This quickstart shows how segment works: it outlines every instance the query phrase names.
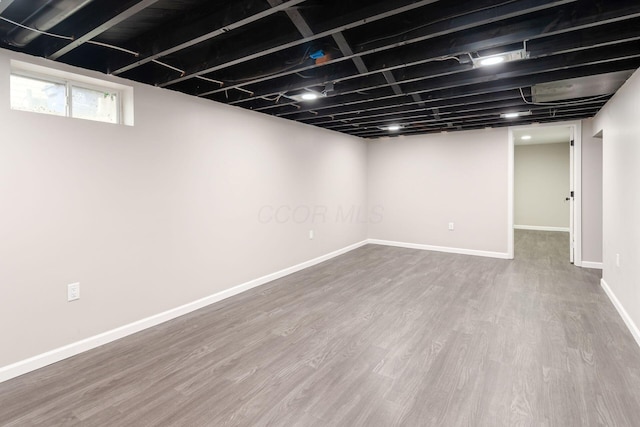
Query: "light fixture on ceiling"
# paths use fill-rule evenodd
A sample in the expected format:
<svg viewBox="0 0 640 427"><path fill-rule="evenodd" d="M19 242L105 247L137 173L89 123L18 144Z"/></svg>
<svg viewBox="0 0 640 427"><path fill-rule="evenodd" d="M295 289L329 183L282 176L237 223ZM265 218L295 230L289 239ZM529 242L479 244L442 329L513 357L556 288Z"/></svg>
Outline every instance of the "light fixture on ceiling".
<svg viewBox="0 0 640 427"><path fill-rule="evenodd" d="M533 138L529 135L523 135L521 138L521 140L530 140Z"/></svg>
<svg viewBox="0 0 640 427"><path fill-rule="evenodd" d="M495 56L482 59L479 61L479 65L484 66L497 65L497 64L505 62L505 57L501 55L499 56Z"/></svg>
<svg viewBox="0 0 640 427"><path fill-rule="evenodd" d="M471 57L475 68L495 65L503 63L516 61L525 59L529 57L528 52L524 49L486 56Z"/></svg>
<svg viewBox="0 0 640 427"><path fill-rule="evenodd" d="M511 119L525 116L529 116L532 115L532 111L526 111L522 112L512 112L499 114L501 118Z"/></svg>
<svg viewBox="0 0 640 427"><path fill-rule="evenodd" d="M382 126L378 126L378 129L385 131L394 132L396 132L404 128L404 126L399 124L390 124L392 125Z"/></svg>
<svg viewBox="0 0 640 427"><path fill-rule="evenodd" d="M306 91L299 93L291 95L285 95L286 97L299 102L307 102L314 101L322 97L326 97L326 93L321 93L310 90L306 90Z"/></svg>

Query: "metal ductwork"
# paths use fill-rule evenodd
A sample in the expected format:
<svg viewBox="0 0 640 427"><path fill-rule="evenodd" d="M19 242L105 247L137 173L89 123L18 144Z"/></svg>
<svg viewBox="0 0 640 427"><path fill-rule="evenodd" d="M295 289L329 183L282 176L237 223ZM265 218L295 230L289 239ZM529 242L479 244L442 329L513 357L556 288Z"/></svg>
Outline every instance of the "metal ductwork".
<svg viewBox="0 0 640 427"><path fill-rule="evenodd" d="M47 31L78 11L93 0L50 0L23 21L22 24L28 27L34 28L41 31ZM41 35L37 32L18 27L8 33L6 41L10 44L17 47L24 47Z"/></svg>

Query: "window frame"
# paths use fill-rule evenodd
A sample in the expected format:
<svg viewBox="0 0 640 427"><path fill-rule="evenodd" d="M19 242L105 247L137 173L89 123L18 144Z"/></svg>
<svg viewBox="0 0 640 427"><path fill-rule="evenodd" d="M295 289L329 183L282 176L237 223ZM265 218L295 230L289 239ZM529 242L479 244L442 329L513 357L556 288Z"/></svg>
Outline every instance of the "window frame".
<svg viewBox="0 0 640 427"><path fill-rule="evenodd" d="M35 73L26 72L19 71L17 72L12 70L9 77L14 76L35 80L46 83L61 85L65 85L65 98L68 98L68 88L64 80L53 76L39 75ZM10 87L10 99L11 109L15 111L21 111L40 114L50 115L60 117L69 117L69 112L68 99L65 99L65 114L63 115L43 113L41 112L30 110L14 109L12 104L13 104L11 97L12 92Z"/></svg>
<svg viewBox="0 0 640 427"><path fill-rule="evenodd" d="M16 69L12 69L9 76L16 76L48 83L56 84L65 86L65 115L50 114L29 110L14 109L12 105L11 110L40 114L50 115L60 117L64 117L81 120L85 120L109 124L120 125L125 124L123 118L123 91L114 87L87 83L80 80L59 77L43 73L33 72L28 70ZM116 121L114 122L77 117L73 117L73 104L72 91L74 87L89 90L100 92L106 92L116 94L117 98L116 109L117 107ZM11 97L11 89L10 91L10 99Z"/></svg>
<svg viewBox="0 0 640 427"><path fill-rule="evenodd" d="M67 93L69 117L77 119L95 121L112 124L124 124L122 119L123 115L122 111L123 107L122 100L122 92L116 89L104 86L93 85L77 81L68 80L67 85ZM111 94L116 94L117 98L116 108L117 106L116 117L116 122L108 122L100 120L95 120L77 117L73 116L73 87L99 92L107 92Z"/></svg>

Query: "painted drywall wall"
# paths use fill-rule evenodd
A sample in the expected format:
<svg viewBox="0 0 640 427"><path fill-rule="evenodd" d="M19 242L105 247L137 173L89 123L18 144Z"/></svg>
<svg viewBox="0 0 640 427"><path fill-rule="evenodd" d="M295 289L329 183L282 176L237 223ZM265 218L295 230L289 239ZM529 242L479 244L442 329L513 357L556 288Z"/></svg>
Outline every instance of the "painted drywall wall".
<svg viewBox="0 0 640 427"><path fill-rule="evenodd" d="M613 295L636 328L640 325L640 124L639 116L640 96L640 71L636 71L632 76L596 116L592 130L594 134L602 132L603 144L603 278ZM615 260L619 255L619 266ZM640 336L635 337L640 341Z"/></svg>
<svg viewBox="0 0 640 427"><path fill-rule="evenodd" d="M570 224L570 204L564 199L570 194L570 146L568 141L551 144L516 145L514 151L514 226L537 227L568 229Z"/></svg>
<svg viewBox="0 0 640 427"><path fill-rule="evenodd" d="M508 158L508 129L498 129L382 139L371 142L369 146L369 203L371 209L380 209L384 216L369 224L369 238L381 240L503 254L507 254ZM454 231L448 231L449 222L454 222Z"/></svg>
<svg viewBox="0 0 640 427"><path fill-rule="evenodd" d="M366 207L366 141L149 86L142 85L0 50L0 259L0 367L190 302L366 239L366 225L356 212ZM120 126L9 110L9 78L11 57L135 86L135 126ZM81 282L81 300L69 303L66 299L66 284ZM309 240L310 229L315 230L315 239Z"/></svg>
<svg viewBox="0 0 640 427"><path fill-rule="evenodd" d="M602 263L602 257L602 186L602 173L603 163L602 152L603 148L602 139L593 137L593 119L582 121L582 240L582 261L588 263Z"/></svg>

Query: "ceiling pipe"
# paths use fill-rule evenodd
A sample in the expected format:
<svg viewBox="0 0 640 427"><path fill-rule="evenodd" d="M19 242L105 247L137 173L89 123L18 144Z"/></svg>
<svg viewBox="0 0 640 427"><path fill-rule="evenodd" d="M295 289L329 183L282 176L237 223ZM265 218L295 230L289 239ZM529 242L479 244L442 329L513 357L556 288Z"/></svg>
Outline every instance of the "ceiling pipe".
<svg viewBox="0 0 640 427"><path fill-rule="evenodd" d="M42 31L47 31L78 11L93 0L50 0L23 21L22 25ZM18 47L24 47L41 35L37 32L23 28L17 27L7 34L7 42L12 45Z"/></svg>

